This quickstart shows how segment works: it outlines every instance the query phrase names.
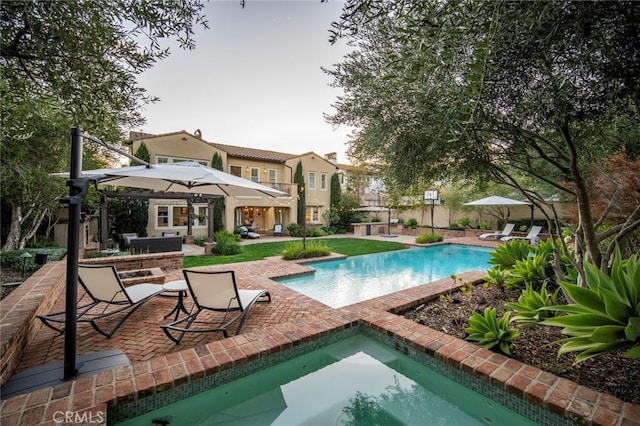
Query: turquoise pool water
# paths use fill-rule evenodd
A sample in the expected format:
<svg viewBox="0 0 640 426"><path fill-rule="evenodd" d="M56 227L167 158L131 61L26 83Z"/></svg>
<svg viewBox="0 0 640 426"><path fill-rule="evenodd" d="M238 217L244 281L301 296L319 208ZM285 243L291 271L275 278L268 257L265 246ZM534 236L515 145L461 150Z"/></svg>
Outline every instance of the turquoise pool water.
<svg viewBox="0 0 640 426"><path fill-rule="evenodd" d="M277 279L280 283L330 306L337 308L444 278L471 270L487 270L491 249L458 245L445 244L431 247L416 247L404 250L350 257L345 259L314 263L315 273L289 278Z"/></svg>
<svg viewBox="0 0 640 426"><path fill-rule="evenodd" d="M534 422L392 349L366 336L359 334L258 372L118 424L125 426L134 426L166 423L171 426L226 425L407 425L534 425Z"/></svg>

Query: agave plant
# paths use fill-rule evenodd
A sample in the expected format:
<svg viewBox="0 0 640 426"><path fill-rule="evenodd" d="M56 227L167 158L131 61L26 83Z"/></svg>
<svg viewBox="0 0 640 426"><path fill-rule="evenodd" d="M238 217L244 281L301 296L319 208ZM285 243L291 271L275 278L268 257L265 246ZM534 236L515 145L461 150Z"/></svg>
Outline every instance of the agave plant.
<svg viewBox="0 0 640 426"><path fill-rule="evenodd" d="M549 265L548 256L542 252L541 254L537 254L533 257L528 257L523 260L517 260L515 265L514 265L504 283L506 287L515 288L521 288L527 284L536 285L543 283L547 278L547 266Z"/></svg>
<svg viewBox="0 0 640 426"><path fill-rule="evenodd" d="M464 330L468 334L467 340L477 341L479 346L489 349L497 345L503 353L510 355L510 349L514 340L519 336L519 332L510 327L510 312L505 312L501 318L497 320L497 313L495 308L486 308L484 311L484 316L475 311L468 320L470 326Z"/></svg>
<svg viewBox="0 0 640 426"><path fill-rule="evenodd" d="M525 240L514 239L498 246L495 250L490 253L490 258L488 263L500 269L504 269L506 270L512 268L516 263L516 261L527 259L532 248Z"/></svg>
<svg viewBox="0 0 640 426"><path fill-rule="evenodd" d="M508 276L509 272L506 270L496 267L487 270L487 276L484 280L491 284L500 285L504 284L505 281Z"/></svg>
<svg viewBox="0 0 640 426"><path fill-rule="evenodd" d="M544 283L539 291L535 290L532 285L527 284L517 302L511 302L504 304L507 308L513 311L514 315L510 320L518 323L533 324L537 323L545 319L553 316L554 312L550 310L542 309L543 307L552 306L556 303L559 288L553 293L548 292L546 288L546 283Z"/></svg>
<svg viewBox="0 0 640 426"><path fill-rule="evenodd" d="M624 348L629 348L623 356L630 358L640 358L640 265L637 254L623 261L619 248L616 247L610 277L594 265L585 261L585 275L586 287L564 282L558 283L573 303L566 305L559 305L545 308L568 314L544 320L542 324L564 328L561 333L570 337L560 340L562 344L558 353L580 352L574 360L576 364L603 353Z"/></svg>

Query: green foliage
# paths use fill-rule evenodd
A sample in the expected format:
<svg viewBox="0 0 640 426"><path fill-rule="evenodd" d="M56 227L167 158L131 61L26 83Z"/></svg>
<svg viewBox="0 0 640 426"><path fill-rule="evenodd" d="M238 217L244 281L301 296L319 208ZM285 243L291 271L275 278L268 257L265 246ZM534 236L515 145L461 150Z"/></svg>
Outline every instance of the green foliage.
<svg viewBox="0 0 640 426"><path fill-rule="evenodd" d="M286 260L307 259L307 258L322 257L327 256L331 254L331 250L324 242L315 240L306 243L306 249L303 249L302 241L289 242L282 253L282 258Z"/></svg>
<svg viewBox="0 0 640 426"><path fill-rule="evenodd" d="M562 344L558 353L579 352L574 361L574 365L604 353L621 349L627 349L624 356L630 358L640 358L640 285L640 263L637 255L633 255L626 260L622 258L619 248L615 249L610 275L605 274L595 265L585 261L586 288L564 282L558 284L573 303L565 305L557 305L547 308L567 314L544 320L542 324L564 328L561 333L570 337L560 340Z"/></svg>
<svg viewBox="0 0 640 426"><path fill-rule="evenodd" d="M578 229L586 258L600 264L601 254L597 242L607 235L596 229L598 215L589 199L589 178L595 162L627 147L637 153L638 137L621 138L618 123L638 121L637 99L640 92L640 69L636 66L640 48L636 35L640 9L635 2L495 2L443 0L431 2L395 2L373 1L346 8L333 28L333 40L343 37L359 49L327 72L345 93L334 105L336 112L328 117L329 123L358 126L349 146L351 156L384 165L387 178L407 187L417 181L462 177L507 184L513 188L532 188L522 184L523 175L540 186L552 186L560 193L568 193L577 198L581 225ZM624 216L617 219L619 225L626 220Z"/></svg>
<svg viewBox="0 0 640 426"><path fill-rule="evenodd" d="M498 285L503 285L505 281L509 274L508 270L497 267L493 267L487 271L487 276L485 279L485 281L491 284Z"/></svg>
<svg viewBox="0 0 640 426"><path fill-rule="evenodd" d="M330 208L336 208L339 206L341 198L341 193L340 176L336 173L334 173L331 178L330 187Z"/></svg>
<svg viewBox="0 0 640 426"><path fill-rule="evenodd" d="M287 226L287 230L288 230L290 236L295 237L302 237L303 231L303 226L297 223L293 222Z"/></svg>
<svg viewBox="0 0 640 426"><path fill-rule="evenodd" d="M464 228L468 227L470 223L470 219L467 217L463 217L459 219L458 218L457 225L460 227L464 229Z"/></svg>
<svg viewBox="0 0 640 426"><path fill-rule="evenodd" d="M498 245L495 250L490 253L490 258L488 263L500 269L508 270L515 266L517 261L521 261L528 258L531 250L531 246L526 241L522 240L514 239Z"/></svg>
<svg viewBox="0 0 640 426"><path fill-rule="evenodd" d="M148 201L139 199L129 198L112 198L108 200L108 212L110 227L116 236L122 233L129 232L134 232L143 237L147 235L146 230L148 223Z"/></svg>
<svg viewBox="0 0 640 426"><path fill-rule="evenodd" d="M293 182L298 185L297 204L297 222L300 226L305 222L306 218L306 201L305 184L303 168L301 160L296 164L296 170L294 176Z"/></svg>
<svg viewBox="0 0 640 426"><path fill-rule="evenodd" d="M484 311L484 316L475 311L468 320L470 326L464 330L468 334L467 340L477 341L479 346L490 349L497 345L502 352L508 355L510 354L510 348L513 342L519 335L518 331L510 327L510 312L505 312L501 318L497 320L497 312L495 308L486 308Z"/></svg>
<svg viewBox="0 0 640 426"><path fill-rule="evenodd" d="M443 240L444 236L441 234L437 233L425 232L416 237L415 242L419 244L425 244L444 241Z"/></svg>
<svg viewBox="0 0 640 426"><path fill-rule="evenodd" d="M219 197L214 200L213 215L213 229L215 233L224 229L223 219L222 221L224 211L225 203L225 197ZM223 160L221 156L216 152L212 155L211 168L218 170L223 171Z"/></svg>
<svg viewBox="0 0 640 426"><path fill-rule="evenodd" d="M226 231L219 231L214 234L214 240L216 243L212 250L213 254L226 255L233 255L238 254L242 252L242 247L239 242L240 238L239 235L233 234Z"/></svg>
<svg viewBox="0 0 640 426"><path fill-rule="evenodd" d="M504 306L513 311L514 315L510 320L519 323L534 324L551 317L554 315L554 311L541 308L554 305L557 300L557 296L560 289L558 288L555 292L550 293L546 290L546 283L541 286L540 291L536 291L531 284L526 284L525 288L519 298L517 302L509 302Z"/></svg>
<svg viewBox="0 0 640 426"><path fill-rule="evenodd" d="M60 260L65 256L67 252L66 248L52 247L43 247L38 249L16 250L11 250L0 252L0 268L9 269L22 272L24 267L25 272L30 273L38 269L41 265L37 265L35 262L35 258L36 254L47 254L47 261L56 261ZM19 256L25 253L29 253L31 257L24 259Z"/></svg>
<svg viewBox="0 0 640 426"><path fill-rule="evenodd" d="M141 142L137 150L135 151L134 156L139 159L149 163L151 162L150 154L146 145L144 142ZM132 159L130 161L130 166L135 166L140 164Z"/></svg>
<svg viewBox="0 0 640 426"><path fill-rule="evenodd" d="M548 258L543 254L537 254L533 257L528 257L523 260L516 260L516 264L510 269L509 274L504 283L505 286L511 288L521 288L527 284L534 285L537 289L547 278Z"/></svg>
<svg viewBox="0 0 640 426"><path fill-rule="evenodd" d="M404 222L404 224L405 228L410 229L415 229L418 227L418 223L416 219L412 218L408 219Z"/></svg>

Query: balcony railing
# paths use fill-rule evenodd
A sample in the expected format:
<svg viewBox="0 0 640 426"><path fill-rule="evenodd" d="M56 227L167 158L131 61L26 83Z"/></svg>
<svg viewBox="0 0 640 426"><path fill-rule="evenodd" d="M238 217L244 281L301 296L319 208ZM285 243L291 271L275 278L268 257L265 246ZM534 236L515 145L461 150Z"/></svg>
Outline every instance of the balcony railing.
<svg viewBox="0 0 640 426"><path fill-rule="evenodd" d="M259 182L260 184L271 188L280 191L287 193L290 197L296 190L297 184L283 183L263 182Z"/></svg>

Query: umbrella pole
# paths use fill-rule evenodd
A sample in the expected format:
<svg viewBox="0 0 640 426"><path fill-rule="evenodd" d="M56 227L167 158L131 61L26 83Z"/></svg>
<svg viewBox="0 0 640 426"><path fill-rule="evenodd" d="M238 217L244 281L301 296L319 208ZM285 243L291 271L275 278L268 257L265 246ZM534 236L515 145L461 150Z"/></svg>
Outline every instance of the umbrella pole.
<svg viewBox="0 0 640 426"><path fill-rule="evenodd" d="M69 196L64 198L60 201L69 204L69 218L67 248L66 296L65 303L65 328L64 349L63 380L67 381L77 376L78 372L76 367L77 311L77 293L79 238L81 203L88 188L88 179L80 179L82 168L82 132L80 128L71 128L71 137L70 179L66 182L69 188ZM83 182L84 184L84 195L83 192Z"/></svg>

